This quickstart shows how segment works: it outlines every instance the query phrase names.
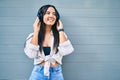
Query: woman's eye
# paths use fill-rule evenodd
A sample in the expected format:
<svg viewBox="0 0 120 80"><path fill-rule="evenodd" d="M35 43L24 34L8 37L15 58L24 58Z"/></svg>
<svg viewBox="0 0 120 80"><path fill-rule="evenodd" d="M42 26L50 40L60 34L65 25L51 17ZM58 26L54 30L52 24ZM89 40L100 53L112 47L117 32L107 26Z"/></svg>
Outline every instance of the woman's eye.
<svg viewBox="0 0 120 80"><path fill-rule="evenodd" d="M56 15L56 13L53 13L53 15Z"/></svg>
<svg viewBox="0 0 120 80"><path fill-rule="evenodd" d="M51 14L55 16L56 16L56 13L55 12L51 13L52 12L47 12L44 14L50 15Z"/></svg>
<svg viewBox="0 0 120 80"><path fill-rule="evenodd" d="M50 12L46 12L46 14L50 14Z"/></svg>

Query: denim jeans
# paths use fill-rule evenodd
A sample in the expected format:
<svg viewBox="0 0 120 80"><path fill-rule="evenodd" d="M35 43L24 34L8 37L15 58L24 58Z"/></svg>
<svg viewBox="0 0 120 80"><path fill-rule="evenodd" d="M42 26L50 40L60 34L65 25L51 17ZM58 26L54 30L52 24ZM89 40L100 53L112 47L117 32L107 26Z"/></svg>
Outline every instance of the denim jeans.
<svg viewBox="0 0 120 80"><path fill-rule="evenodd" d="M30 77L29 80L64 80L63 76L62 71L61 65L53 67L50 67L50 71L49 69L50 73L50 74L49 78L48 76L44 76L44 66L39 65L35 65L32 72Z"/></svg>

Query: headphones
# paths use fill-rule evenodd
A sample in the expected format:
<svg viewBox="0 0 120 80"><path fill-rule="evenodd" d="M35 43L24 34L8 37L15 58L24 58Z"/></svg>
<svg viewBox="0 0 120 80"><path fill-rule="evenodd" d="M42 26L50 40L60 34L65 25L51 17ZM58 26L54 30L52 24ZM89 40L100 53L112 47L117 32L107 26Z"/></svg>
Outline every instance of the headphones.
<svg viewBox="0 0 120 80"><path fill-rule="evenodd" d="M45 5L41 7L38 11L37 16L41 22L43 22L43 18L45 10L48 10L46 9L52 5ZM52 6L55 10L57 13L56 18L57 20L55 21L58 21L60 17L60 16L55 7L53 6Z"/></svg>
<svg viewBox="0 0 120 80"><path fill-rule="evenodd" d="M42 20L43 22L43 16L42 7L38 10L37 16L41 22Z"/></svg>

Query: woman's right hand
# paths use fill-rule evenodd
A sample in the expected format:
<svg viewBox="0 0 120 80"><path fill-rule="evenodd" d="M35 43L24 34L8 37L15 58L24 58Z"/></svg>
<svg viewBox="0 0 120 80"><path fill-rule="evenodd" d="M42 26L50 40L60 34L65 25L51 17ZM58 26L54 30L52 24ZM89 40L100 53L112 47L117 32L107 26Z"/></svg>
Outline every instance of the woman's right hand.
<svg viewBox="0 0 120 80"><path fill-rule="evenodd" d="M38 45L38 36L40 28L40 24L41 24L38 17L37 17L33 25L34 33L32 38L31 43L35 45Z"/></svg>
<svg viewBox="0 0 120 80"><path fill-rule="evenodd" d="M40 27L40 23L41 25L39 18L37 17L33 25L33 28L35 33L39 33Z"/></svg>

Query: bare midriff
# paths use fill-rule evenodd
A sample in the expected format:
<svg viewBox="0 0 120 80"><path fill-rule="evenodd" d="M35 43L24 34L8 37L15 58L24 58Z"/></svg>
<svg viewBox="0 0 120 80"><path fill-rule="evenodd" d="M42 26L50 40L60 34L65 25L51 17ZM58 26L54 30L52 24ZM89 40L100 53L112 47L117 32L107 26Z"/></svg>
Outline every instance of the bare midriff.
<svg viewBox="0 0 120 80"><path fill-rule="evenodd" d="M54 67L60 65L58 62L55 62L55 64L50 64L50 67ZM46 65L45 64L45 61L44 61L39 64L42 66Z"/></svg>

